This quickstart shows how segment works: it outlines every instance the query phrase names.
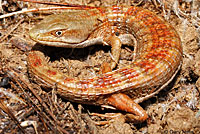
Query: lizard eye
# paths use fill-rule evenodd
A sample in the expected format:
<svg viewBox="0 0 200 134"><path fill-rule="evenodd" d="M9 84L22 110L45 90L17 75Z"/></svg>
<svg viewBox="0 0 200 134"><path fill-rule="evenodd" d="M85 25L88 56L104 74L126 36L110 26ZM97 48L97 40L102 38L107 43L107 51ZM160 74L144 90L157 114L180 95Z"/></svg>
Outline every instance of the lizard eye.
<svg viewBox="0 0 200 134"><path fill-rule="evenodd" d="M54 30L56 31L52 31L51 34L57 37L61 37L63 35L63 31L61 30Z"/></svg>
<svg viewBox="0 0 200 134"><path fill-rule="evenodd" d="M56 30L55 35L58 37L62 36L63 31L62 33L62 31L57 31Z"/></svg>
<svg viewBox="0 0 200 134"><path fill-rule="evenodd" d="M56 37L61 37L63 34L63 30L57 30L53 31L49 34L51 34Z"/></svg>

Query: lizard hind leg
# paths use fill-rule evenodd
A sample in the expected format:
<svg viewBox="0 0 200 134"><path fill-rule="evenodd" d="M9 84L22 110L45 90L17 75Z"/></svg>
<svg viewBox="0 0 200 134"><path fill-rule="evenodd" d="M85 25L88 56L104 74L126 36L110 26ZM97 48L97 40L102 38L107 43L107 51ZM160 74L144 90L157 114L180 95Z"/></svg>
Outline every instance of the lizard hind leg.
<svg viewBox="0 0 200 134"><path fill-rule="evenodd" d="M117 93L112 95L107 98L107 103L113 106L117 109L131 113L132 114L126 114L125 117L127 122L131 122L138 123L145 121L148 117L147 113L146 112L140 105L135 102L129 97L125 94L121 93ZM106 73L111 71L111 67L109 63L105 62L104 62L101 67L101 73Z"/></svg>
<svg viewBox="0 0 200 134"><path fill-rule="evenodd" d="M114 94L107 98L107 100L108 104L109 104L120 110L125 111L130 113L128 114L126 114L126 121L130 122L139 123L143 122L144 121L148 118L148 116L145 110L138 104L134 102L131 98L126 95L122 93L116 93L118 94Z"/></svg>

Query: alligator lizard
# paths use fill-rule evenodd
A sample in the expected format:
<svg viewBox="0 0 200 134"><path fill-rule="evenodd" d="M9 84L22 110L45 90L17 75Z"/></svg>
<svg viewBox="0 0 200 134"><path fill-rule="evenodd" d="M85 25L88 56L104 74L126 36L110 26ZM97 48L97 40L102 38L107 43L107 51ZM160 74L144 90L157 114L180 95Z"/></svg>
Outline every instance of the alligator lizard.
<svg viewBox="0 0 200 134"><path fill-rule="evenodd" d="M28 65L30 73L33 74L37 81L39 81L45 84L49 87L56 86L59 95L71 101L87 104L102 105L104 104L113 106L117 109L133 114L131 118L133 122L140 122L145 121L148 117L145 110L137 104L153 96L166 86L174 77L179 69L182 61L182 48L179 36L172 26L160 17L148 10L138 7L133 6L129 7L121 6L114 6L105 8L101 7L88 9L79 9L70 10L60 14L55 15L51 15L43 20L30 31L30 37L37 42L46 45L58 47L81 48L100 43L111 46L111 52L115 60L118 62L120 57L121 45L123 44L133 46L135 54L134 60L131 65L105 73L93 78L79 80L74 78L70 78L66 75L48 65L48 61L45 60L44 54L38 51L30 51L28 57ZM132 40L133 37L137 40L137 44L133 45ZM117 65L114 61L111 66L113 68Z"/></svg>

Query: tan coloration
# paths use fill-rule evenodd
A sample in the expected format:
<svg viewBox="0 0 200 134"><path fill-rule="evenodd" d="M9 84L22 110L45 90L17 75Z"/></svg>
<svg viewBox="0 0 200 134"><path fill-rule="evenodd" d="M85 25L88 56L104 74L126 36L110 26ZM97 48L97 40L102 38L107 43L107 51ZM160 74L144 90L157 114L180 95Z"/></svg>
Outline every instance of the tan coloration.
<svg viewBox="0 0 200 134"><path fill-rule="evenodd" d="M108 8L98 8L85 11L85 10L72 11L59 15L51 15L30 31L31 38L36 41L45 45L50 45L58 47L68 47L79 48L88 46L97 43L101 43L112 46L112 54L117 63L119 60L120 54L122 44L133 46L129 37L134 36L137 40L137 45L134 47L135 59L131 65L126 67L102 74L101 76L82 80L71 79L59 71L49 66L44 56L41 52L35 51L30 52L28 58L28 64L30 72L40 81L50 87L57 85L56 86L59 95L72 101L88 104L93 104L97 105L106 104L113 105L118 109L123 110L136 115L131 117L134 122L146 120L147 116L146 112L135 102L141 102L151 97L157 93L167 85L172 80L180 66L182 59L182 48L179 36L173 28L165 21L151 12L138 7L120 7L115 6ZM112 63L111 67L114 68L116 63Z"/></svg>

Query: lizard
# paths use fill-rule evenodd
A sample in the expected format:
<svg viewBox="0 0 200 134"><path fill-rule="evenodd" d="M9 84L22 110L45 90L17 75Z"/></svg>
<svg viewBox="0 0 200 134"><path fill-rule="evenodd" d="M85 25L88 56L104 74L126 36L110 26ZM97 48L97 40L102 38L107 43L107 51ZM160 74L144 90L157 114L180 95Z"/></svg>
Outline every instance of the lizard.
<svg viewBox="0 0 200 134"><path fill-rule="evenodd" d="M183 52L180 37L176 31L167 21L148 10L135 6L114 6L110 7L100 7L88 9L78 9L70 10L60 14L48 16L32 29L31 29L29 34L32 39L40 44L57 47L76 48L82 48L101 43L102 44L111 46L111 52L116 62L111 62L111 69L115 68L116 64L119 60L122 45L134 46L134 60L130 65L114 70L110 72L106 72L98 76L92 78L82 79L70 78L58 70L50 67L43 53L34 50L30 52L27 59L28 63L29 71L36 79L38 81L47 85L47 87L51 87L56 84L57 92L60 96L74 102L95 105L110 105L115 107L116 109L124 111L131 114L130 118L132 122L144 122L148 117L146 112L138 103L148 99L156 94L173 80L181 66ZM133 38L137 39L137 45L132 43Z"/></svg>

